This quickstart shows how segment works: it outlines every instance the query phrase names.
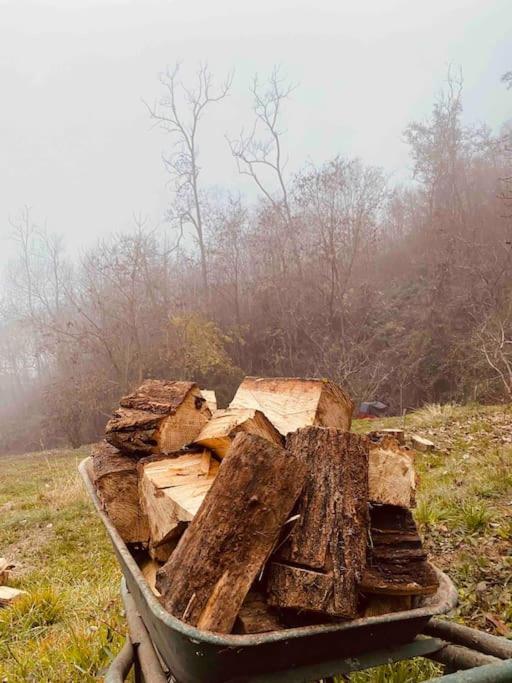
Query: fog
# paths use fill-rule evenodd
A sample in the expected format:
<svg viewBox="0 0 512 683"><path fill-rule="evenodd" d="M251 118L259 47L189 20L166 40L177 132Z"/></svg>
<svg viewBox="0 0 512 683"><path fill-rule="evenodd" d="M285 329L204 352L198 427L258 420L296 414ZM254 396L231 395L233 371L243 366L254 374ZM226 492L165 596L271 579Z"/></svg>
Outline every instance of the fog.
<svg viewBox="0 0 512 683"><path fill-rule="evenodd" d="M111 232L129 228L136 214L158 224L171 197L160 155L170 144L164 133L153 128L142 100L152 103L161 93L157 74L180 59L185 73L194 71L199 61L207 61L212 72L219 77L236 70L230 98L211 110L201 131L200 150L204 168L203 184L235 188L254 197L253 185L238 175L223 134L234 135L251 121L249 85L255 71L265 77L277 62L298 86L283 111L290 174L308 159L320 162L336 153L361 157L365 163L382 166L394 181L411 177L411 164L402 133L409 120L426 118L450 64L462 69L464 80L464 121L481 121L496 129L511 115L511 97L499 79L511 67L512 7L509 1L446 0L424 3L401 0L294 2L260 0L256 3L221 1L161 2L92 1L30 2L18 0L0 3L0 78L1 82L0 137L3 163L0 168L0 264L5 264L11 252L9 219L27 204L35 221L64 236L70 252Z"/></svg>

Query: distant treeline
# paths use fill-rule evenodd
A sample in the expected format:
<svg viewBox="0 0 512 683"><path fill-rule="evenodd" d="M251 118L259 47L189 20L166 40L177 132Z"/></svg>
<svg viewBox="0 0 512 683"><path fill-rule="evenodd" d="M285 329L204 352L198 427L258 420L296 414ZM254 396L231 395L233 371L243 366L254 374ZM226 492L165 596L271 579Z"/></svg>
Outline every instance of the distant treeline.
<svg viewBox="0 0 512 683"><path fill-rule="evenodd" d="M11 224L18 255L6 271L0 307L0 450L5 452L88 442L97 439L116 400L147 377L192 379L216 391L224 404L244 374L329 377L344 386L356 400L382 399L397 413L428 402L512 400L512 128L506 123L497 137L487 128L462 125L462 83L451 75L427 122L410 124L404 133L410 148L414 177L407 186L391 187L382 169L337 156L317 167L309 163L294 175L285 173L286 136L282 134L282 110L290 90L276 70L267 83L253 82L255 122L250 134L228 142L239 170L254 180L260 199L252 205L228 191L215 193L202 185L197 136L211 106L220 107L230 87L229 79L216 89L210 72L203 67L185 92L175 69L164 76L162 100L148 114L171 135L171 153L165 160L173 190L165 226L153 229L144 223L98 244L78 259L67 260L61 240L38 227L27 208Z"/></svg>

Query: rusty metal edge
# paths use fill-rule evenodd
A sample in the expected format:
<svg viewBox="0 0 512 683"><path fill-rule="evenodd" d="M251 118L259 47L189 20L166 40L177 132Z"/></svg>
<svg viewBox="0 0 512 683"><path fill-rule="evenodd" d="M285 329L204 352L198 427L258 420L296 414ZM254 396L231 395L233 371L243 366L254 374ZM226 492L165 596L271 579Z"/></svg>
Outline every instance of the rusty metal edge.
<svg viewBox="0 0 512 683"><path fill-rule="evenodd" d="M232 648L257 646L266 643L283 641L315 634L346 631L374 624L401 622L411 619L426 618L447 613L457 605L457 592L451 580L442 572L435 568L440 581L440 587L437 593L429 598L426 606L380 616L356 619L348 622L294 628L262 634L248 635L217 634L201 630L188 625L174 617L161 606L152 592L125 543L104 511L98 498L91 477L92 458L88 457L81 462L78 468L87 490L105 527L114 545L135 578L144 597L155 618L161 620L169 627L196 642L202 642Z"/></svg>
<svg viewBox="0 0 512 683"><path fill-rule="evenodd" d="M512 641L505 638L496 636L453 622L442 620L434 617L423 630L423 633L432 636L442 638L442 639L458 645L469 647L482 653L502 659L512 659Z"/></svg>

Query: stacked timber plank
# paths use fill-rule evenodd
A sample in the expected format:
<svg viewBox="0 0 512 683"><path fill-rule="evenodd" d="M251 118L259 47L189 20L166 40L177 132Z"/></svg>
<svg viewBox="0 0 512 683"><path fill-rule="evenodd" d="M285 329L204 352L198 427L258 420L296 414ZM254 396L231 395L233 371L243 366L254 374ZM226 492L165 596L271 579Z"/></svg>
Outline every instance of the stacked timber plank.
<svg viewBox="0 0 512 683"><path fill-rule="evenodd" d="M256 633L299 625L308 620L351 619L411 608L413 598L437 591L437 575L427 560L411 514L416 488L413 457L400 433L377 432L364 436L350 432L353 403L344 391L331 381L316 379L245 377L227 409L217 409L215 394L190 382L148 380L123 400L106 427L106 439L93 449L93 472L99 498L124 541L137 552L141 571L160 603L175 617L200 629L223 633Z"/></svg>

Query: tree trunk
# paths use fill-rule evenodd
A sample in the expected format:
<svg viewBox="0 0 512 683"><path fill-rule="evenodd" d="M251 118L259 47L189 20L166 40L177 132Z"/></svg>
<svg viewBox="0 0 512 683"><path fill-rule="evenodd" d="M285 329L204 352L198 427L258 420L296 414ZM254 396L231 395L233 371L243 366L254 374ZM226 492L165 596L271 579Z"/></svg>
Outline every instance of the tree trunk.
<svg viewBox="0 0 512 683"><path fill-rule="evenodd" d="M286 446L291 453L307 462L308 474L305 487L294 512L300 516L274 556L268 579L269 605L322 612L332 615L349 618L357 616L357 603L358 585L365 565L368 525L368 441L366 437L331 429L307 427L288 436Z"/></svg>
<svg viewBox="0 0 512 683"><path fill-rule="evenodd" d="M170 559L158 573L157 586L163 597L163 604L170 613L182 620L203 629L227 633L231 631L238 612L255 578L259 574L277 539L282 526L286 520L304 484L307 467L301 458L255 435L239 433L234 440L214 482L201 507L181 539Z"/></svg>

